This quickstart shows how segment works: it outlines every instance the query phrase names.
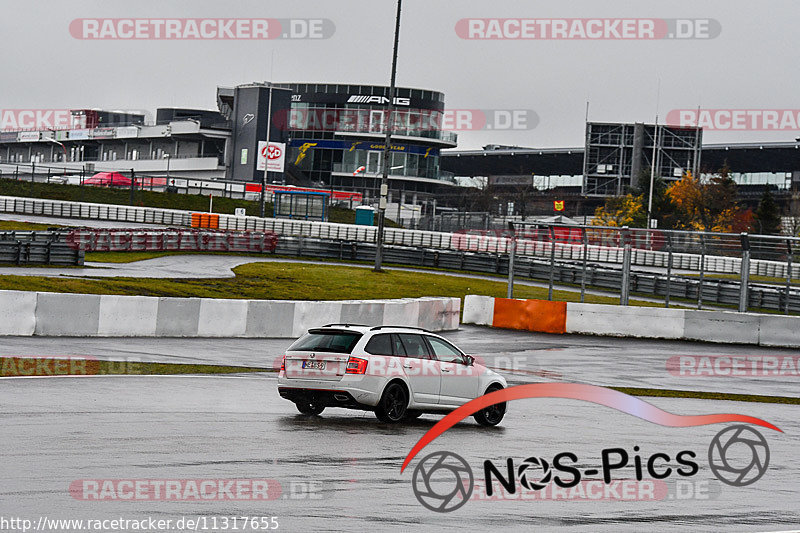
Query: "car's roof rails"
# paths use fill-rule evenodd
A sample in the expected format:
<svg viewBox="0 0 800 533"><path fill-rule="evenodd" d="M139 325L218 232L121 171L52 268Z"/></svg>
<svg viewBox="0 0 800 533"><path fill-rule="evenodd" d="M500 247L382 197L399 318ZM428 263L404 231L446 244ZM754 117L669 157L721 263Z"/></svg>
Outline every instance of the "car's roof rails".
<svg viewBox="0 0 800 533"><path fill-rule="evenodd" d="M327 324L321 327L326 328L336 326L340 326L349 327L353 326L360 327L370 327L364 324L344 323L330 323L332 324Z"/></svg>
<svg viewBox="0 0 800 533"><path fill-rule="evenodd" d="M410 326L394 325L383 325L381 326L377 326L370 328L370 331L381 330L379 329L387 328L410 329L419 330L428 333L432 333L428 330L423 328Z"/></svg>

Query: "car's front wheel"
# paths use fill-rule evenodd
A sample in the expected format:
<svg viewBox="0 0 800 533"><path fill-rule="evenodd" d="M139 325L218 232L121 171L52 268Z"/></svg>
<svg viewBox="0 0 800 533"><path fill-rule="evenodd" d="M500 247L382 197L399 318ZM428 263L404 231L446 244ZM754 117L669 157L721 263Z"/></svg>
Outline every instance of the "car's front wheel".
<svg viewBox="0 0 800 533"><path fill-rule="evenodd" d="M397 423L403 420L406 414L409 399L405 387L400 384L395 382L388 385L384 391L380 401L376 407L375 412L377 418L383 422L393 423Z"/></svg>
<svg viewBox="0 0 800 533"><path fill-rule="evenodd" d="M300 401L296 402L296 406L299 412L305 415L317 415L321 414L325 410L325 406L318 403L314 401Z"/></svg>
<svg viewBox="0 0 800 533"><path fill-rule="evenodd" d="M477 412L473 416L477 423L484 426L495 426L501 422L506 412L506 402L499 403L489 406ZM495 383L486 390L486 394L500 390L504 387Z"/></svg>

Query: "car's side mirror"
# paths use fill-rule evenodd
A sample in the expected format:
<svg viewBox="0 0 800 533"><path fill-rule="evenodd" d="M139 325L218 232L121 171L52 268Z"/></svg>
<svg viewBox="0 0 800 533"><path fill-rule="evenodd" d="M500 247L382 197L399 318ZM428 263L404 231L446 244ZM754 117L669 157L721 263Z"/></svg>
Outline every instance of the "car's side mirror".
<svg viewBox="0 0 800 533"><path fill-rule="evenodd" d="M473 366L475 359L473 356L469 355L464 355L464 364L467 366Z"/></svg>

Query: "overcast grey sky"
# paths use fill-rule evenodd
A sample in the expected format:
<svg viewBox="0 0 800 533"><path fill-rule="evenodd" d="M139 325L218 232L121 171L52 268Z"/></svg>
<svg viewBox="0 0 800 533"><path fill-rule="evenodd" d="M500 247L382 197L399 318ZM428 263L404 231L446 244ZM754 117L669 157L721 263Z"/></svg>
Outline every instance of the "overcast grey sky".
<svg viewBox="0 0 800 533"><path fill-rule="evenodd" d="M630 1L404 0L397 75L398 85L443 90L448 108L493 109L532 109L541 120L533 130L460 132L459 148L476 148L489 143L542 147L582 146L585 103L589 99L591 121L652 121L656 112L658 79L660 83L659 109L662 117L671 109L717 108L742 109L797 109L800 80L798 34L800 3L795 0L747 1L742 0ZM0 0L2 43L0 54L0 109L98 107L154 110L160 106L216 108L215 87L264 80L388 84L395 5L393 0L264 1L161 0L119 1L115 0L19 1ZM336 32L327 40L81 40L71 37L68 24L75 18L189 18L321 18L333 20ZM701 40L465 40L456 35L455 26L459 18L708 18L718 21L722 31L716 38ZM705 142L793 140L800 131L729 132L705 132Z"/></svg>

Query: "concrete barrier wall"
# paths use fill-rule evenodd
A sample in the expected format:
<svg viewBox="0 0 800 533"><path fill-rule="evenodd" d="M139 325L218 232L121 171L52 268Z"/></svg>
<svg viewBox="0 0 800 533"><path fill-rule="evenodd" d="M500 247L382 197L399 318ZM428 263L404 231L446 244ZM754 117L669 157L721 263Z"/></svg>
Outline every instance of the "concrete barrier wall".
<svg viewBox="0 0 800 533"><path fill-rule="evenodd" d="M687 310L684 331L684 338L692 340L700 340L724 343L759 344L759 335L761 314L713 311L697 311ZM800 319L796 323L800 328Z"/></svg>
<svg viewBox="0 0 800 533"><path fill-rule="evenodd" d="M34 335L36 324L35 314L37 299L37 294L32 292L16 291L0 291L0 335Z"/></svg>
<svg viewBox="0 0 800 533"><path fill-rule="evenodd" d="M492 297L477 295L466 295L464 301L464 307L462 321L466 323L489 326L493 324L494 308L494 298Z"/></svg>
<svg viewBox="0 0 800 533"><path fill-rule="evenodd" d="M559 311L558 307L547 307L558 303L533 300L510 300L469 294L465 299L463 319L465 323L552 333L568 333L643 338L681 339L720 343L729 343L789 347L800 347L800 317L731 312L707 311L653 307L643 307L573 303L566 303L566 323L563 331L558 331ZM517 309L517 316L511 320L509 312Z"/></svg>
<svg viewBox="0 0 800 533"><path fill-rule="evenodd" d="M433 331L441 331L459 329L460 298L431 298L361 301L297 301L179 298L0 291L0 335L163 337L219 337L292 338L302 335L307 329L330 323L345 323L371 325L402 325L420 327Z"/></svg>
<svg viewBox="0 0 800 533"><path fill-rule="evenodd" d="M600 335L679 339L684 335L684 310L641 307L629 307L613 305L573 303L567 303L566 326L566 333L575 333Z"/></svg>

